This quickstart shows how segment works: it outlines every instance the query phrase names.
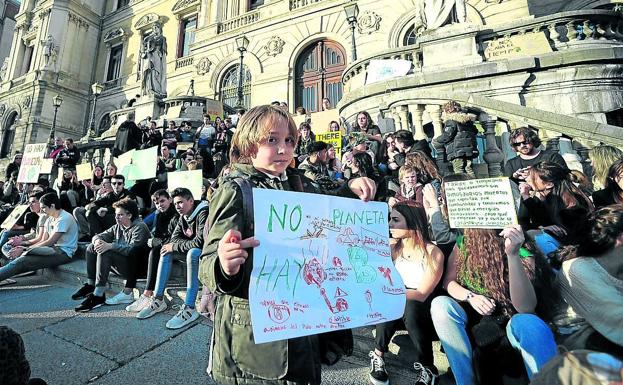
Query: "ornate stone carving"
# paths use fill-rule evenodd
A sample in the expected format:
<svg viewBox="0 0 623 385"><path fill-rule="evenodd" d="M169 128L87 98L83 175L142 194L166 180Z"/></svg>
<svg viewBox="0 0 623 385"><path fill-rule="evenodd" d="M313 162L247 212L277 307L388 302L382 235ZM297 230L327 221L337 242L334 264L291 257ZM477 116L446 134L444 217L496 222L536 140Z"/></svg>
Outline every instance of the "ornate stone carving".
<svg viewBox="0 0 623 385"><path fill-rule="evenodd" d="M177 13L184 11L189 8L200 5L199 4L199 0L178 0L174 6L173 5L172 11L174 14Z"/></svg>
<svg viewBox="0 0 623 385"><path fill-rule="evenodd" d="M43 55L44 59L43 68L47 68L51 63L56 63L57 55L59 51L59 47L54 43L53 35L48 35L46 39L41 41L43 49Z"/></svg>
<svg viewBox="0 0 623 385"><path fill-rule="evenodd" d="M105 44L109 47L114 44L120 41L120 40L124 40L127 39L128 35L121 27L119 28L113 29L109 31L104 35L104 39L103 40Z"/></svg>
<svg viewBox="0 0 623 385"><path fill-rule="evenodd" d="M73 23L75 23L79 28L83 28L88 31L89 27L89 23L77 15L76 15L69 11L68 16L68 22Z"/></svg>
<svg viewBox="0 0 623 385"><path fill-rule="evenodd" d="M273 36L266 44L264 47L264 49L269 56L273 57L279 54L283 51L283 47L285 43L281 38L277 36Z"/></svg>
<svg viewBox="0 0 623 385"><path fill-rule="evenodd" d="M358 18L357 26L360 34L367 33L365 34L370 34L379 30L380 26L380 23L382 19L378 14L372 11L367 10L362 13Z"/></svg>
<svg viewBox="0 0 623 385"><path fill-rule="evenodd" d="M148 13L140 18L134 25L134 28L138 30L145 29L152 26L152 25L160 20L160 16L154 13Z"/></svg>
<svg viewBox="0 0 623 385"><path fill-rule="evenodd" d="M4 104L0 104L0 118L3 115L6 110L6 105Z"/></svg>
<svg viewBox="0 0 623 385"><path fill-rule="evenodd" d="M21 104L23 109L27 110L30 109L32 99L30 95L26 95L22 100L22 102Z"/></svg>
<svg viewBox="0 0 623 385"><path fill-rule="evenodd" d="M202 57L196 65L197 73L199 75L203 75L207 74L210 70L212 63L207 57Z"/></svg>
<svg viewBox="0 0 623 385"><path fill-rule="evenodd" d="M7 75L8 68L9 62L9 57L5 58L3 63L1 67L0 68L0 82L4 81Z"/></svg>

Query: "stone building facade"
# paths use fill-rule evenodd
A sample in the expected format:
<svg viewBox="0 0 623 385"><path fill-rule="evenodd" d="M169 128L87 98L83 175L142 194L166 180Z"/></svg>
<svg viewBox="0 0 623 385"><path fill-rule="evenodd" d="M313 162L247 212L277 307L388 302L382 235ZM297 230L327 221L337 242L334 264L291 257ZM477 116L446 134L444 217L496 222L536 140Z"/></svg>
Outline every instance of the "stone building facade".
<svg viewBox="0 0 623 385"><path fill-rule="evenodd" d="M359 12L354 25L357 61L353 56L351 28L344 9L351 1L341 0L22 0L5 77L0 86L0 159L21 148L25 143L46 141L54 123L53 96L62 95L55 128L60 136L82 137L90 123L93 98L89 87L96 82L103 83L104 89L97 99L94 120L96 131L101 132L116 123L114 111L125 111L133 105L144 104L164 105L167 99L189 94L220 100L229 105L235 104L241 57L239 47L243 35L247 44L243 53L243 103L248 106L277 101L286 101L292 111L299 105L311 111L319 110L323 96L338 106L346 92L355 95L364 82L351 81L354 77L343 72L388 51L412 45L424 36L416 23L426 0L356 0ZM581 9L614 9L618 0L466 0L463 24L452 26L451 31L482 31L509 23L528 24L536 18ZM145 60L145 38L153 34L156 26L161 26L166 45L163 71L166 75L166 95L164 99L143 94L144 69L151 63ZM452 52L437 52L435 62L453 61L456 55ZM608 108L620 108L623 103L618 99L613 102ZM481 55L482 47L475 45L473 56ZM434 39L445 40L445 32L439 32ZM568 75L560 81L572 81L573 73ZM596 102L593 108L599 112L602 107ZM153 108L153 114L157 115L163 111ZM463 1L447 0L450 5Z"/></svg>

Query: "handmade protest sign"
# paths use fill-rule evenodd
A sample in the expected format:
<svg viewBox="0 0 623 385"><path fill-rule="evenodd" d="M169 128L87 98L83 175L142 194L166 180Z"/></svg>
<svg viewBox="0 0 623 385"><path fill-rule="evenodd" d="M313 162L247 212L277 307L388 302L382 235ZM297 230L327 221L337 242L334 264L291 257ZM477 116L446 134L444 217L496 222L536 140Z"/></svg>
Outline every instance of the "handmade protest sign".
<svg viewBox="0 0 623 385"><path fill-rule="evenodd" d="M340 122L340 118L339 113L337 109L331 109L323 111L311 113L310 116L311 121L312 131L317 132L315 131L323 132L329 130L329 126L332 121Z"/></svg>
<svg viewBox="0 0 623 385"><path fill-rule="evenodd" d="M260 343L375 324L399 318L403 315L406 298L404 285L392 262L388 234L388 207L385 203L369 202L329 196L262 189L253 189L254 221L255 238L260 241L260 246L254 249L252 269L249 288L249 299L255 343Z"/></svg>
<svg viewBox="0 0 623 385"><path fill-rule="evenodd" d="M47 144L28 144L25 148L19 172L17 181L24 183L36 183L41 172L41 163L44 155L47 149Z"/></svg>
<svg viewBox="0 0 623 385"><path fill-rule="evenodd" d="M194 144L195 143L189 142L180 142L182 143L178 143L176 148L178 152L180 152L188 150L189 148L193 148Z"/></svg>
<svg viewBox="0 0 623 385"><path fill-rule="evenodd" d="M474 228L497 229L518 223L514 200L509 179L505 177L501 177L452 182L444 183L450 226L452 228Z"/></svg>
<svg viewBox="0 0 623 385"><path fill-rule="evenodd" d="M336 158L340 159L341 155L342 139L341 132L337 131L335 132L328 132L316 133L316 141L321 141L332 145L335 149L336 154Z"/></svg>
<svg viewBox="0 0 623 385"><path fill-rule="evenodd" d="M92 178L93 174L93 171L90 163L84 163L76 165L76 174L78 181L88 180Z"/></svg>
<svg viewBox="0 0 623 385"><path fill-rule="evenodd" d="M17 205L12 211L9 215L3 222L0 226L0 228L4 229L9 230L15 225L21 216L25 213L29 206L30 205Z"/></svg>
<svg viewBox="0 0 623 385"><path fill-rule="evenodd" d="M51 174L53 166L53 159L49 158L44 158L46 159L42 159L41 162L40 174Z"/></svg>
<svg viewBox="0 0 623 385"><path fill-rule="evenodd" d="M194 200L201 200L203 181L202 170L191 170L189 171L183 171L171 172L167 173L168 190L171 191L176 188L181 187L189 189L193 195Z"/></svg>
<svg viewBox="0 0 623 385"><path fill-rule="evenodd" d="M117 167L117 174L122 174L125 178L125 188L130 188L134 185L134 181L129 178L132 167L133 167L132 163L132 159L133 155L136 150L133 149L129 151L122 154L118 157L114 159L114 163Z"/></svg>
<svg viewBox="0 0 623 385"><path fill-rule="evenodd" d="M154 146L146 149L135 151L132 155L132 167L130 168L129 177L130 180L138 180L151 179L156 176L158 160L158 146Z"/></svg>

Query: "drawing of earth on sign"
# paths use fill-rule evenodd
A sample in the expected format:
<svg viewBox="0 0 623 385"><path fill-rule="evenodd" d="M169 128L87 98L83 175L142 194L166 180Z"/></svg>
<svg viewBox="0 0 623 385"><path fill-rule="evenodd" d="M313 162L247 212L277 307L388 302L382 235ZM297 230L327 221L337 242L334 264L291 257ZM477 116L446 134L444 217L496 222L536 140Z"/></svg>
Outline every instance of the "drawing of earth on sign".
<svg viewBox="0 0 623 385"><path fill-rule="evenodd" d="M253 266L249 283L249 301L255 342L260 343L322 333L330 331L376 324L399 318L403 315L406 298L404 284L393 266L388 236L388 206L384 203L274 190L253 189L254 232L260 244L253 252Z"/></svg>

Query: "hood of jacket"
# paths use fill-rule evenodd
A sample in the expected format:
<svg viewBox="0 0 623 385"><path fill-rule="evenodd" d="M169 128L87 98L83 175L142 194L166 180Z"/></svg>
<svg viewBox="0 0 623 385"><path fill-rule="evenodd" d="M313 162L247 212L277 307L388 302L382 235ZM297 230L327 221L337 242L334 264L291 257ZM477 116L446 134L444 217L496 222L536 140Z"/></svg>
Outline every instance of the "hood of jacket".
<svg viewBox="0 0 623 385"><path fill-rule="evenodd" d="M188 221L192 221L197 215L200 211L204 209L208 209L209 207L208 203L204 201L199 201L199 202L191 213L190 215L184 215L184 218Z"/></svg>
<svg viewBox="0 0 623 385"><path fill-rule="evenodd" d="M476 115L469 113L458 112L454 112L452 113L443 113L442 115L442 119L444 122L452 120L462 124L472 121L472 122L476 120Z"/></svg>

